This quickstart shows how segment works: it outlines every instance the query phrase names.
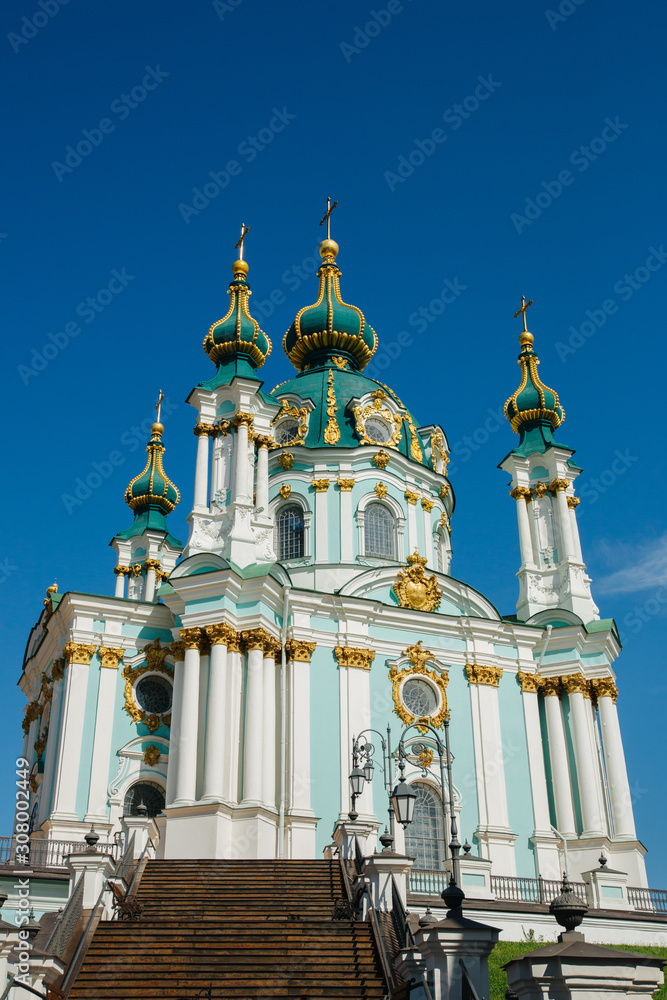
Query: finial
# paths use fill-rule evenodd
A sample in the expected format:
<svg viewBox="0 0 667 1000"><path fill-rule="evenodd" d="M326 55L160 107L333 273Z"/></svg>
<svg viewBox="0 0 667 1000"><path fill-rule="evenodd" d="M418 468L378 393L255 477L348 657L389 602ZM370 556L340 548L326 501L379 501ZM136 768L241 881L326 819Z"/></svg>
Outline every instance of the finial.
<svg viewBox="0 0 667 1000"><path fill-rule="evenodd" d="M246 237L249 232L249 227L246 227L243 222L241 225L241 233L240 237L238 241L235 245L235 249L239 249L239 259L243 261L244 245L244 241Z"/></svg>
<svg viewBox="0 0 667 1000"><path fill-rule="evenodd" d="M330 237L330 222L331 214L339 202L335 201L332 205L330 197L327 197L327 210L319 225L322 226L326 220L327 226L327 238L321 242L319 249L320 254L325 262L325 263L334 261L339 250L338 244Z"/></svg>
<svg viewBox="0 0 667 1000"><path fill-rule="evenodd" d="M244 250L244 241L250 230L243 222L241 225L241 234L239 239L235 245L235 249L239 249L239 258L232 266L232 270L235 278L242 276L244 279L249 270L248 265L243 258Z"/></svg>
<svg viewBox="0 0 667 1000"><path fill-rule="evenodd" d="M526 319L526 311L533 303L532 299L527 302L522 294L521 299L522 304L520 309L514 314L514 318L518 318L521 314L523 321L523 330L519 338L522 348L530 347L534 340L533 335L527 330Z"/></svg>
<svg viewBox="0 0 667 1000"><path fill-rule="evenodd" d="M47 597L54 593L57 593L57 577L55 577L52 585L48 587L46 591Z"/></svg>
<svg viewBox="0 0 667 1000"><path fill-rule="evenodd" d="M327 240L331 240L330 227L330 220L331 214L338 204L337 199L332 206L330 197L327 197L327 210L319 225L322 226L326 220L327 226Z"/></svg>
<svg viewBox="0 0 667 1000"><path fill-rule="evenodd" d="M151 433L153 437L160 437L164 431L164 427L160 420L161 410L161 405L165 395L159 389L157 402L155 408L157 415L156 420L151 427Z"/></svg>

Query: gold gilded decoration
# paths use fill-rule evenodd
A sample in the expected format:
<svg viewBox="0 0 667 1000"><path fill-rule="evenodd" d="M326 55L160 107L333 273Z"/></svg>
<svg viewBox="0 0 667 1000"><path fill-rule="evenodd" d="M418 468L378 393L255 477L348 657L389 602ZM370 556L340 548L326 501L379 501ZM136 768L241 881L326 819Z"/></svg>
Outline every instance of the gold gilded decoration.
<svg viewBox="0 0 667 1000"><path fill-rule="evenodd" d="M154 714L147 715L142 719L144 725L148 728L149 732L154 733L160 726L162 724L159 716L153 713Z"/></svg>
<svg viewBox="0 0 667 1000"><path fill-rule="evenodd" d="M57 580L55 580L53 584L48 587L46 591L46 596L43 602L43 604L46 610L47 618L53 613L53 607L52 596L57 593Z"/></svg>
<svg viewBox="0 0 667 1000"><path fill-rule="evenodd" d="M254 421L254 415L243 411L238 411L234 416L232 420L232 424L236 429L241 425L246 425L249 429L253 427Z"/></svg>
<svg viewBox="0 0 667 1000"><path fill-rule="evenodd" d="M183 661L185 654L185 646L184 642L180 641L175 641L170 644L169 649L175 661Z"/></svg>
<svg viewBox="0 0 667 1000"><path fill-rule="evenodd" d="M172 679L171 670L164 660L170 649L176 660L184 658L184 650L179 657L180 649L173 647L182 647L188 644L181 642L173 643L169 646L161 647L159 637L154 642L145 646L142 651L147 662L133 668L128 664L123 668L122 676L125 682L124 693L125 702L123 708L135 723L143 722L153 733L161 724L169 725L167 719L171 717L163 714L161 718L156 715L148 715L145 710L141 709L134 697L133 691L135 683L143 675L150 672L161 673ZM198 629L193 629L189 631L200 633ZM187 631L182 628L181 632Z"/></svg>
<svg viewBox="0 0 667 1000"><path fill-rule="evenodd" d="M46 725L37 739L34 744L34 748L36 752L38 757L41 757L45 749L48 737L49 727L50 726Z"/></svg>
<svg viewBox="0 0 667 1000"><path fill-rule="evenodd" d="M297 662L310 662L312 654L316 647L316 643L293 639L288 639L285 646L287 660Z"/></svg>
<svg viewBox="0 0 667 1000"><path fill-rule="evenodd" d="M449 457L446 452L444 436L442 430L438 429L435 433L432 433L430 438L431 448L431 459L433 470L441 475L446 475L449 462Z"/></svg>
<svg viewBox="0 0 667 1000"><path fill-rule="evenodd" d="M114 669L118 669L119 663L123 658L125 649L108 647L100 645L98 648L98 655L99 653L102 668Z"/></svg>
<svg viewBox="0 0 667 1000"><path fill-rule="evenodd" d="M435 611L441 603L442 594L434 574L427 579L424 570L427 560L419 555L416 549L415 553L407 558L407 566L399 572L397 580L393 585L393 589L401 606L429 612Z"/></svg>
<svg viewBox="0 0 667 1000"><path fill-rule="evenodd" d="M376 655L374 651L362 648L336 646L334 650L335 656L340 667L355 668L370 670Z"/></svg>
<svg viewBox="0 0 667 1000"><path fill-rule="evenodd" d="M399 443L403 419L400 414L393 415L389 408L382 404L387 395L380 389L372 394L373 401L364 407L358 406L353 408L356 424L356 431L360 439L361 444L378 444L392 448L397 448ZM390 440L384 442L378 441L370 437L366 431L365 422L371 416L375 417L379 416L387 423L390 435Z"/></svg>
<svg viewBox="0 0 667 1000"><path fill-rule="evenodd" d="M160 760L161 754L160 750L154 743L144 749L144 762L151 767L155 767Z"/></svg>
<svg viewBox="0 0 667 1000"><path fill-rule="evenodd" d="M561 675L561 682L569 697L577 692L581 694L587 699L591 700L591 683L580 673Z"/></svg>
<svg viewBox="0 0 667 1000"><path fill-rule="evenodd" d="M230 433L232 425L230 420L225 418L220 418L215 426L216 436L226 436Z"/></svg>
<svg viewBox="0 0 667 1000"><path fill-rule="evenodd" d="M439 491L439 495L443 503L449 495L450 491L449 485L443 485Z"/></svg>
<svg viewBox="0 0 667 1000"><path fill-rule="evenodd" d="M543 679L542 691L545 697L552 696L559 696L561 691L561 683L559 677L548 677Z"/></svg>
<svg viewBox="0 0 667 1000"><path fill-rule="evenodd" d="M90 659L94 653L96 648L94 645L91 645L69 641L64 645L64 651L68 665L74 664L89 665Z"/></svg>
<svg viewBox="0 0 667 1000"><path fill-rule="evenodd" d="M341 357L332 356L332 360L337 367L342 370L346 369L348 367L348 363L346 359Z"/></svg>
<svg viewBox="0 0 667 1000"><path fill-rule="evenodd" d="M518 318L521 314L523 322L523 333L528 333L526 323L526 311L533 303L532 299L527 302L526 303L525 296L521 295L521 307L515 314L514 312L513 318Z"/></svg>
<svg viewBox="0 0 667 1000"><path fill-rule="evenodd" d="M503 668L476 664L466 665L466 674L470 684L478 684L496 687L499 687L499 681L503 674Z"/></svg>
<svg viewBox="0 0 667 1000"><path fill-rule="evenodd" d="M373 458L373 464L378 468L382 470L386 469L390 457L388 453L381 449Z"/></svg>
<svg viewBox="0 0 667 1000"><path fill-rule="evenodd" d="M416 430L414 423L410 416L406 414L404 419L408 425L411 440L410 445L410 454L413 460L421 463L423 459L423 451Z"/></svg>
<svg viewBox="0 0 667 1000"><path fill-rule="evenodd" d="M580 503L580 498L572 496L567 496L566 498L568 506L570 510L575 510Z"/></svg>
<svg viewBox="0 0 667 1000"><path fill-rule="evenodd" d="M418 492L406 489L404 496L409 504L416 505L419 496Z"/></svg>
<svg viewBox="0 0 667 1000"><path fill-rule="evenodd" d="M259 627L253 629L245 630L240 633L242 646L247 650L255 650L260 649L268 656L275 656L280 647L279 641L264 629Z"/></svg>
<svg viewBox="0 0 667 1000"><path fill-rule="evenodd" d="M350 478L340 478L340 476L337 480L337 484L341 492L351 492L352 489L355 483L355 480Z"/></svg>
<svg viewBox="0 0 667 1000"><path fill-rule="evenodd" d="M375 491L378 497L383 499L387 496L388 488L383 482L378 482L375 486Z"/></svg>
<svg viewBox="0 0 667 1000"><path fill-rule="evenodd" d="M441 728L447 716L447 702L446 689L448 682L448 676L427 668L426 663L435 658L431 652L422 648L422 639L417 644L410 646L403 653L408 656L410 665L398 671L395 666L390 667L389 679L392 683L392 696L394 704L394 711L405 725L410 725L421 722L430 724L435 728ZM429 678L440 694L440 705L433 715L418 718L406 707L401 697L401 692L405 679L415 676L423 676Z"/></svg>
<svg viewBox="0 0 667 1000"><path fill-rule="evenodd" d="M132 571L130 566L122 565L118 564L114 569L114 573L118 576L119 575L130 575Z"/></svg>
<svg viewBox="0 0 667 1000"><path fill-rule="evenodd" d="M424 747L418 757L418 761L423 768L428 769L431 765L433 759L434 753L433 749L428 747Z"/></svg>
<svg viewBox="0 0 667 1000"><path fill-rule="evenodd" d="M548 486L548 489L554 497L559 491L565 491L570 484L569 480L562 478L554 478Z"/></svg>
<svg viewBox="0 0 667 1000"><path fill-rule="evenodd" d="M158 636L153 642L144 646L142 652L147 661L150 668L154 670L163 670L165 659L169 651L169 646L163 647Z"/></svg>
<svg viewBox="0 0 667 1000"><path fill-rule="evenodd" d="M295 405L290 406L288 399L282 399L282 408L271 422L272 426L282 419L288 416L299 421L299 427L295 436L291 439L289 443L294 446L302 444L306 436L308 425L308 411L306 407L297 408Z"/></svg>
<svg viewBox="0 0 667 1000"><path fill-rule="evenodd" d="M537 498L543 498L548 493L548 487L545 483L539 482L534 486L534 493Z"/></svg>
<svg viewBox="0 0 667 1000"><path fill-rule="evenodd" d="M280 487L278 492L283 499L286 500L291 496L292 489L291 485L283 483Z"/></svg>
<svg viewBox="0 0 667 1000"><path fill-rule="evenodd" d="M433 509L434 505L434 501L429 498L425 497L421 499L421 506L424 511L429 512Z"/></svg>
<svg viewBox="0 0 667 1000"><path fill-rule="evenodd" d="M186 649L199 649L200 644L202 637L202 632L200 628L180 628L180 639L184 644Z"/></svg>
<svg viewBox="0 0 667 1000"><path fill-rule="evenodd" d="M323 434L324 440L327 445L336 445L340 439L341 434L339 426L336 419L337 406L334 385L334 379L333 372L331 369L328 374L327 395L327 406L326 411L328 419L326 427Z"/></svg>
<svg viewBox="0 0 667 1000"><path fill-rule="evenodd" d="M282 452L278 458L278 463L285 471L289 471L293 467L294 463L294 457L293 453L289 452Z"/></svg>
<svg viewBox="0 0 667 1000"><path fill-rule="evenodd" d="M611 697L615 705L618 695L618 689L615 683L612 679L607 677L608 678L596 678L591 681L591 685L598 699L601 697Z"/></svg>
<svg viewBox="0 0 667 1000"><path fill-rule="evenodd" d="M272 437L265 435L259 435L259 434L255 436L255 444L258 449L265 448L267 449L275 446L275 442L274 442Z"/></svg>
<svg viewBox="0 0 667 1000"><path fill-rule="evenodd" d="M537 693L544 685L544 680L539 674L526 672L519 670L517 673L517 678L520 684L522 692L533 693Z"/></svg>
<svg viewBox="0 0 667 1000"><path fill-rule="evenodd" d="M225 622L223 622L203 627L210 645L215 645L219 644L227 646L228 650L232 646L238 647L240 640L240 634Z"/></svg>
<svg viewBox="0 0 667 1000"><path fill-rule="evenodd" d="M33 700L26 706L22 723L22 728L25 735L29 732L31 723L39 716L41 709L38 701Z"/></svg>
<svg viewBox="0 0 667 1000"><path fill-rule="evenodd" d="M131 571L131 576L132 574L135 578L142 575L143 568L140 563L136 563L130 567Z"/></svg>
<svg viewBox="0 0 667 1000"><path fill-rule="evenodd" d="M54 660L51 668L51 672L54 683L57 681L61 680L64 674L65 664L65 658L63 657Z"/></svg>
<svg viewBox="0 0 667 1000"><path fill-rule="evenodd" d="M518 486L511 490L509 496L518 501L521 499L525 500L528 504L532 499L532 492L530 488L525 486Z"/></svg>
<svg viewBox="0 0 667 1000"><path fill-rule="evenodd" d="M316 493L321 493L325 492L329 489L330 483L330 478L321 478L319 479L312 479L312 486Z"/></svg>
<svg viewBox="0 0 667 1000"><path fill-rule="evenodd" d="M161 570L161 563L159 559L146 558L144 562L144 569L147 571L152 569L157 572Z"/></svg>
<svg viewBox="0 0 667 1000"><path fill-rule="evenodd" d="M194 435L198 437L202 435L206 435L211 436L215 435L216 430L215 425L208 423L198 422L193 429Z"/></svg>

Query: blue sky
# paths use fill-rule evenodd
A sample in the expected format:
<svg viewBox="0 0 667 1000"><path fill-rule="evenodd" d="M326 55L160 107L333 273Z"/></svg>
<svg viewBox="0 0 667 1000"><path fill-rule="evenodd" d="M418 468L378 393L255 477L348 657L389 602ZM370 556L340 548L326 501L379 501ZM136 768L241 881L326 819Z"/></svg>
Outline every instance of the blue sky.
<svg viewBox="0 0 667 1000"><path fill-rule="evenodd" d="M214 371L200 347L209 325L225 312L233 249L242 220L251 227L247 248L254 313L275 344L264 370L268 389L291 375L279 344L296 311L314 298L314 256L327 194L339 200L333 222L345 298L361 307L379 336L378 370L424 423L442 422L452 447L454 574L484 592L505 613L513 613L517 595L518 539L506 475L495 468L515 439L499 408L517 385L518 324L511 318L523 294L534 299L529 318L546 383L558 389L567 417L559 437L578 452L581 539L601 614L617 619L626 648L618 664L619 703L640 836L648 848L649 884L667 887L663 750L666 682L662 663L667 603L667 528L664 499L664 307L666 283L664 9L652 3L584 2L444 5L426 0L269 4L254 0L88 4L76 0L7 0L0 49L7 108L0 246L5 272L5 530L0 557L6 722L0 739L5 831L10 832L12 762L18 748L23 698L15 687L27 635L54 575L60 587L109 594L114 583L110 538L132 520L121 496L129 479L140 471L157 388L166 393L166 469L184 494L171 531L184 538L194 471L193 414L184 401L191 387ZM78 504L66 499L97 467L102 483Z"/></svg>

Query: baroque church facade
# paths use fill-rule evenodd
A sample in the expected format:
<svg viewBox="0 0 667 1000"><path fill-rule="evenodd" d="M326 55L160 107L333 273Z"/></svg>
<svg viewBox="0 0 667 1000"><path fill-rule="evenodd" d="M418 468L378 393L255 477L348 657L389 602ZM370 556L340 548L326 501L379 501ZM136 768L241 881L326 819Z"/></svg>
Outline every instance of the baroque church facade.
<svg viewBox="0 0 667 1000"><path fill-rule="evenodd" d="M442 794L477 856L488 860L494 875L558 878L568 856L571 878L595 867L602 850L633 886L647 886L642 847L636 834L617 712L614 662L621 648L614 620L599 620L578 538L573 451L559 441L564 414L557 393L542 382L523 304L518 387L504 406L516 443L499 467L511 476L521 554L517 614L502 615L485 596L451 575L454 493L447 476L448 442L442 426L422 425L393 389L363 374L379 342L361 310L342 301L336 242L323 240L316 301L298 312L281 345L296 370L295 377L267 392L260 373L272 344L253 318L244 252L232 267L229 308L203 339L215 372L187 397L195 411L194 494L185 544L170 534L168 519L181 497L164 468L163 424L153 423L145 466L124 493L134 522L115 536L115 591L107 597L51 588L27 645L20 685L26 696L23 757L30 762L31 836L38 839L76 841L92 826L110 841L126 816L149 810L159 833L158 858L317 858L350 824L372 852L387 816L387 792L379 770L351 804L349 778L354 738L378 741L391 725L386 766L391 772L401 727L423 721L438 729L451 720L454 786L453 804L438 780L428 730L423 738L425 759L408 758L405 775L416 791L416 817L407 834L395 829L395 849L413 855L420 869L438 869L444 864Z"/></svg>

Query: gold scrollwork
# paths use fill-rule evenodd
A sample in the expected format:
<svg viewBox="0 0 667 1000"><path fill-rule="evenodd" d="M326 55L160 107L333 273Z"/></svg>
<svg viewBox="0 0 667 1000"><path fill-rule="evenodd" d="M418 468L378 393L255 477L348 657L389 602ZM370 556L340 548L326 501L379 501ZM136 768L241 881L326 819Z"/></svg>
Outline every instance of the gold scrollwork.
<svg viewBox="0 0 667 1000"><path fill-rule="evenodd" d="M376 444L397 449L400 438L403 419L402 414L393 414L387 406L383 407L383 400L387 398L383 390L379 389L372 394L373 401L364 407L359 406L353 407L356 425L356 431L360 439L361 444ZM387 423L389 428L393 427L388 441L378 441L370 437L366 431L365 422L370 416L379 416Z"/></svg>
<svg viewBox="0 0 667 1000"><path fill-rule="evenodd" d="M538 482L534 488L534 494L537 498L541 498L545 497L548 491L548 487L546 483Z"/></svg>
<svg viewBox="0 0 667 1000"><path fill-rule="evenodd" d="M410 505L416 505L417 501L419 498L419 493L410 489L406 489L404 494L405 498Z"/></svg>
<svg viewBox="0 0 667 1000"><path fill-rule="evenodd" d="M346 359L341 357L336 356L332 356L332 360L337 367L342 370L346 369L348 367L348 363Z"/></svg>
<svg viewBox="0 0 667 1000"><path fill-rule="evenodd" d="M422 648L422 639L417 644L408 647L403 654L408 656L410 665L399 671L394 665L389 669L389 679L392 683L392 696L394 704L394 711L405 725L428 723L435 728L440 728L446 719L448 710L446 691L448 680L447 674L427 669L426 662L436 660L431 651ZM428 678L434 685L440 696L440 704L435 712L429 716L425 716L418 718L409 710L402 700L401 695L403 684L408 677L421 676ZM421 732L426 732L425 727Z"/></svg>
<svg viewBox="0 0 667 1000"><path fill-rule="evenodd" d="M62 679L64 674L65 664L65 657L61 657L54 660L51 668L51 672L54 683Z"/></svg>
<svg viewBox="0 0 667 1000"><path fill-rule="evenodd" d="M171 712L163 714L161 718L155 714L149 714L139 706L134 697L134 687L139 678L146 673L153 672L161 673L172 679L172 673L170 667L165 663L165 658L171 648L172 653L177 657L173 647L181 643L172 643L170 647L161 647L159 637L154 642L144 647L142 652L146 659L146 663L133 668L129 664L124 667L122 675L125 682L124 695L125 700L123 708L135 723L144 723L152 733L162 725L170 725L171 717ZM181 633L188 630L181 629Z"/></svg>
<svg viewBox="0 0 667 1000"><path fill-rule="evenodd" d="M404 418L408 425L410 437L410 453L413 460L419 462L423 461L423 453L420 441L419 440L414 423L410 416L407 413Z"/></svg>
<svg viewBox="0 0 667 1000"><path fill-rule="evenodd" d="M334 653L340 667L355 668L370 670L376 655L374 651L363 648L344 646L346 647L335 646Z"/></svg>
<svg viewBox="0 0 667 1000"><path fill-rule="evenodd" d="M373 458L373 464L378 468L382 470L386 469L390 458L389 454L382 449L378 452L377 452Z"/></svg>
<svg viewBox="0 0 667 1000"><path fill-rule="evenodd" d="M440 605L442 597L442 592L438 586L434 573L427 579L424 570L427 560L415 550L415 554L408 556L406 567L398 573L398 578L392 587L401 607L406 607L429 612L435 611Z"/></svg>
<svg viewBox="0 0 667 1000"><path fill-rule="evenodd" d="M271 422L272 426L276 424L282 419L288 416L295 419L299 422L298 430L295 436L288 442L292 446L303 444L308 428L308 409L305 407L298 408L294 405L290 406L288 399L282 399L282 408ZM277 442L275 446L279 446Z"/></svg>
<svg viewBox="0 0 667 1000"><path fill-rule="evenodd" d="M150 744L144 751L144 762L151 767L155 767L160 760L161 752L159 748L154 744Z"/></svg>
<svg viewBox="0 0 667 1000"><path fill-rule="evenodd" d="M444 502L449 495L450 489L449 485L444 484L440 489L439 492L440 499Z"/></svg>
<svg viewBox="0 0 667 1000"><path fill-rule="evenodd" d="M465 667L467 677L470 684L485 685L495 687L499 687L499 681L503 674L503 668L476 664L470 664Z"/></svg>
<svg viewBox="0 0 667 1000"><path fill-rule="evenodd" d="M289 452L282 452L278 458L278 463L285 471L289 471L293 467L294 463L294 457L293 453Z"/></svg>
<svg viewBox="0 0 667 1000"><path fill-rule="evenodd" d="M566 498L569 509L574 510L580 503L580 498L573 496L568 495Z"/></svg>
<svg viewBox="0 0 667 1000"><path fill-rule="evenodd" d="M290 484L283 483L280 487L278 492L283 499L286 500L291 496L292 488Z"/></svg>
<svg viewBox="0 0 667 1000"><path fill-rule="evenodd" d="M326 411L328 419L327 423L323 436L324 440L327 445L336 445L340 439L341 433L336 417L337 409L333 372L331 369L328 374L327 395L327 404Z"/></svg>
<svg viewBox="0 0 667 1000"><path fill-rule="evenodd" d="M23 732L26 736L29 731L30 725L39 716L41 709L39 702L37 700L33 700L26 706L22 723Z"/></svg>
<svg viewBox="0 0 667 1000"><path fill-rule="evenodd" d="M421 500L421 506L424 511L429 512L433 509L434 505L434 501L429 498L423 497Z"/></svg>
<svg viewBox="0 0 667 1000"><path fill-rule="evenodd" d="M446 451L443 432L439 429L434 433L432 433L430 438L431 448L431 459L433 470L443 476L447 475L447 469L449 462L449 457Z"/></svg>

